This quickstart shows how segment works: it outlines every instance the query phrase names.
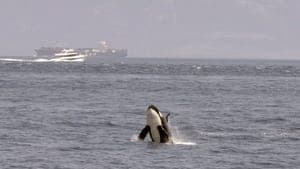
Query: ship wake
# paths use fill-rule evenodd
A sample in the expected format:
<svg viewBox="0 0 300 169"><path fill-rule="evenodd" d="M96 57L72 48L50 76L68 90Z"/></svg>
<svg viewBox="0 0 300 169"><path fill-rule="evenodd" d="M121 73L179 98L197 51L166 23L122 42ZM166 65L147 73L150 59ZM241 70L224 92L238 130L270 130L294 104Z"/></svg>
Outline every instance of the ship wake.
<svg viewBox="0 0 300 169"><path fill-rule="evenodd" d="M61 58L47 59L43 58L31 59L24 59L8 58L1 58L0 61L5 62L29 62L34 63L34 62L38 63L47 62L84 62L84 59L83 58L75 59L70 60L70 59L65 58Z"/></svg>

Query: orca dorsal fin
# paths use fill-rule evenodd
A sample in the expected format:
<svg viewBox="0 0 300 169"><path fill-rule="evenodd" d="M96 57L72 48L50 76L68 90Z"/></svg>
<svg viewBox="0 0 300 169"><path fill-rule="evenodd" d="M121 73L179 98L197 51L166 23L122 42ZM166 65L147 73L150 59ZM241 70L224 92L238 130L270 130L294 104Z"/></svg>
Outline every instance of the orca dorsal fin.
<svg viewBox="0 0 300 169"><path fill-rule="evenodd" d="M166 121L169 122L168 117L169 119L170 113L167 113L166 117Z"/></svg>

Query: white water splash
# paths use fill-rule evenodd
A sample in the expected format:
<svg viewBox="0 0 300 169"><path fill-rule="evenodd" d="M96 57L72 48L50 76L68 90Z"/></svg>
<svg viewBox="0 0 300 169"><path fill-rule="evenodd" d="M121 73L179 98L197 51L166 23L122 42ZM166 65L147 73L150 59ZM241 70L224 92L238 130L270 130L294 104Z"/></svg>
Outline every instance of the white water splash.
<svg viewBox="0 0 300 169"><path fill-rule="evenodd" d="M183 140L173 139L173 144L178 145L186 145L191 146L198 145L194 142L191 142Z"/></svg>
<svg viewBox="0 0 300 169"><path fill-rule="evenodd" d="M182 135L176 126L172 127L171 125L172 134L173 134L172 136L173 144L178 145L187 145L191 146L198 145L194 142L188 141L184 135Z"/></svg>
<svg viewBox="0 0 300 169"><path fill-rule="evenodd" d="M139 141L138 136L139 135L134 134L136 135L132 135L130 141L133 142Z"/></svg>
<svg viewBox="0 0 300 169"><path fill-rule="evenodd" d="M197 145L197 143L189 141L181 134L180 133L178 129L176 128L178 127L174 127L170 128L172 129L172 141L174 142L170 143L166 143L172 145L182 145L193 146ZM137 134L135 134L131 136L130 140L131 142L135 142L140 141Z"/></svg>

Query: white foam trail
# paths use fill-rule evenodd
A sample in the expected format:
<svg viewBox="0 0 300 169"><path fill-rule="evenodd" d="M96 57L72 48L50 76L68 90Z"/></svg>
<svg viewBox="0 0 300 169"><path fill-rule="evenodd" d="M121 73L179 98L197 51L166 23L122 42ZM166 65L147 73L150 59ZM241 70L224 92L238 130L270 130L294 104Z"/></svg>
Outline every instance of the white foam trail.
<svg viewBox="0 0 300 169"><path fill-rule="evenodd" d="M22 62L25 60L21 59L17 59L7 58L2 58L4 59L0 59L2 61L16 62Z"/></svg>
<svg viewBox="0 0 300 169"><path fill-rule="evenodd" d="M41 58L37 59L31 61L35 62L50 62L50 60Z"/></svg>
<svg viewBox="0 0 300 169"><path fill-rule="evenodd" d="M4 59L0 59L1 61L16 62L49 62L49 60L47 59L41 59L43 58L31 60L32 59L20 59L6 58L2 58Z"/></svg>
<svg viewBox="0 0 300 169"><path fill-rule="evenodd" d="M31 59L22 59L6 58L1 58L0 61L15 62L39 62L37 63L44 62L84 62L84 58L73 59L71 60L67 58L61 58L47 59L43 58Z"/></svg>

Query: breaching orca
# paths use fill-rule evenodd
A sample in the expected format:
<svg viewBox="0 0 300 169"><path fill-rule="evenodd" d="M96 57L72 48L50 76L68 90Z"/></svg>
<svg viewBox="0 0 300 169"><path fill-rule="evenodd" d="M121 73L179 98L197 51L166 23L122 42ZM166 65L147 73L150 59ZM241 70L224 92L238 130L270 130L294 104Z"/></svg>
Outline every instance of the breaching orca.
<svg viewBox="0 0 300 169"><path fill-rule="evenodd" d="M149 132L152 141L158 143L165 143L169 142L172 143L172 137L170 129L168 123L168 119L169 113L165 118L156 106L152 105L150 105L147 110L146 112L147 114L147 119L146 126L143 128L138 137L140 140L144 140L146 136L148 133Z"/></svg>

